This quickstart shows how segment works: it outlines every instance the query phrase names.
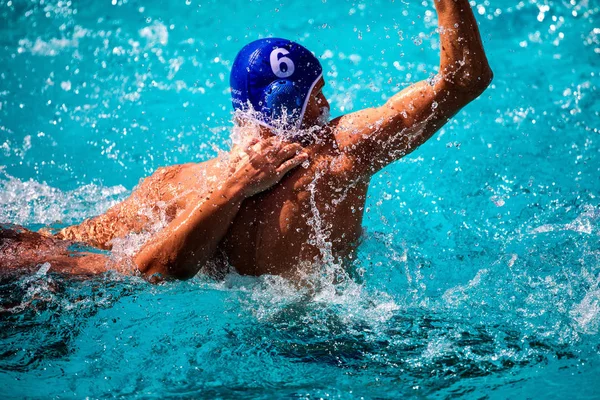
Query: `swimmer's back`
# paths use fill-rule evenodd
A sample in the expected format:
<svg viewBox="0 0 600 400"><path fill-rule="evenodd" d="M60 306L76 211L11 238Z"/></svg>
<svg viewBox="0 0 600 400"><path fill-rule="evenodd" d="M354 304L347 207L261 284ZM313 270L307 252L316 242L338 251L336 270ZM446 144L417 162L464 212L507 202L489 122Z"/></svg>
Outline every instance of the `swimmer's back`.
<svg viewBox="0 0 600 400"><path fill-rule="evenodd" d="M257 275L268 273L293 278L309 271L310 265L330 256L344 257L351 253L361 233L362 212L369 182L355 179L350 161L330 146L322 146L309 150L311 163L308 168L297 168L284 177L278 185L245 201L220 247L231 264L242 274Z"/></svg>

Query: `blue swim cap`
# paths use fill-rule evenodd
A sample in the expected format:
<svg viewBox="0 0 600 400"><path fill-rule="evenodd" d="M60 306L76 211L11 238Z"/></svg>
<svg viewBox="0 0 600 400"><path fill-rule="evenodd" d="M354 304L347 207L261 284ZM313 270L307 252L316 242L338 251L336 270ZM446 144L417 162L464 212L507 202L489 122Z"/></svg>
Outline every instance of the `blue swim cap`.
<svg viewBox="0 0 600 400"><path fill-rule="evenodd" d="M277 126L288 128L299 128L306 109L310 93L322 75L322 68L317 58L307 49L299 44L286 39L274 38L267 38L252 42L245 46L238 54L233 64L230 79L232 103L235 110L248 110L251 106L257 112L258 122L274 129L274 122L278 121ZM287 116L283 124L282 119L284 112Z"/></svg>

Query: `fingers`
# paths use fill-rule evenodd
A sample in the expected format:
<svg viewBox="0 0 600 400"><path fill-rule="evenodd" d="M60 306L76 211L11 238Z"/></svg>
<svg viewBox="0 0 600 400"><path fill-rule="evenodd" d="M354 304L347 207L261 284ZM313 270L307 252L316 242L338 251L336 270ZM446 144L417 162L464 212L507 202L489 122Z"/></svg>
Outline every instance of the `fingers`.
<svg viewBox="0 0 600 400"><path fill-rule="evenodd" d="M301 146L296 144L287 144L281 141L281 139L277 137L270 137L260 141L247 149L247 152L250 157L255 160L264 159L263 161L271 163L278 164L288 159L299 150L301 149Z"/></svg>
<svg viewBox="0 0 600 400"><path fill-rule="evenodd" d="M289 159L300 152L303 148L300 144L294 143L290 144L288 144L283 146L279 151L277 154L277 159L281 162Z"/></svg>
<svg viewBox="0 0 600 400"><path fill-rule="evenodd" d="M253 147L255 145L260 142L260 138L256 137L252 137L249 142L245 143L245 150L246 150Z"/></svg>
<svg viewBox="0 0 600 400"><path fill-rule="evenodd" d="M302 151L304 147L297 143L288 143L282 142L280 138L275 137L271 137L257 142L253 145L248 147L246 152L249 157L249 161L258 169L270 168L280 177L308 159L308 155Z"/></svg>
<svg viewBox="0 0 600 400"><path fill-rule="evenodd" d="M280 176L282 176L302 163L307 160L309 156L305 153L300 153L302 154L299 154L293 158L288 160L279 166L276 171Z"/></svg>
<svg viewBox="0 0 600 400"><path fill-rule="evenodd" d="M247 148L248 152L254 155L265 155L270 152L278 151L280 144L279 140L277 142L275 137L271 137L263 140L256 140L252 145Z"/></svg>
<svg viewBox="0 0 600 400"><path fill-rule="evenodd" d="M261 149L263 153L264 154L268 156L273 156L277 154L280 150L282 148L283 144L279 138L275 137L271 137L260 144L262 145Z"/></svg>
<svg viewBox="0 0 600 400"><path fill-rule="evenodd" d="M255 148L260 141L260 139L258 138L251 138L249 141L240 146L241 150L241 152L247 154L245 155L251 156L256 153L255 152Z"/></svg>

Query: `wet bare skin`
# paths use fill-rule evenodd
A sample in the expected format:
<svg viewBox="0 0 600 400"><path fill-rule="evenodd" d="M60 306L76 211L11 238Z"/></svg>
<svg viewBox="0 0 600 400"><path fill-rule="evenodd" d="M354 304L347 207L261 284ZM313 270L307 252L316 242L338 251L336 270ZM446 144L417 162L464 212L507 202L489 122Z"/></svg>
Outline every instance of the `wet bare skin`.
<svg viewBox="0 0 600 400"><path fill-rule="evenodd" d="M207 185L204 170L218 160L212 160L206 163L198 164L193 163L160 168L152 175L144 179L128 199L109 209L105 214L86 220L79 225L71 226L60 231L55 237L65 239L83 242L101 249L111 250L112 246L111 241L116 238L122 238L131 233L139 233L148 230L151 224L160 218L173 219L177 213L191 205L203 192L202 188Z"/></svg>
<svg viewBox="0 0 600 400"><path fill-rule="evenodd" d="M334 148L335 143L326 142L309 146L306 150L311 160L308 168L298 167L283 178L275 187L245 200L215 255L218 264L229 263L241 274L258 275L269 273L295 278L298 272L298 266L304 262L310 264L320 260L321 251L314 239L317 233L332 244L332 256L342 259L351 253L361 234L361 223L368 182L354 177L351 161ZM210 191L225 172L228 165L217 158L204 163L180 165L163 168L145 180L129 199L115 206L101 216L84 221L81 225L66 228L58 234L59 238L85 242L102 249L111 249L111 240L132 232L142 232L152 222L148 216L147 207L159 215L162 209L166 218L172 218L194 203L199 196L198 187L204 187L204 191ZM324 229L315 232L315 215L311 205L315 206Z"/></svg>
<svg viewBox="0 0 600 400"><path fill-rule="evenodd" d="M71 275L91 276L104 272L108 269L117 267L109 258L101 254L96 254L85 252L74 252L69 248L73 243L69 241L47 237L17 226L6 228L0 227L0 274L6 275L38 272L41 263L50 263L49 272Z"/></svg>
<svg viewBox="0 0 600 400"><path fill-rule="evenodd" d="M236 147L230 154L203 164L180 165L162 169L144 181L129 199L111 208L107 213L66 229L53 236L49 232L35 233L19 227L0 231L0 266L2 270L16 270L50 261L59 263L51 271L76 273L101 272L107 269L116 269L122 272L140 272L148 278L159 272L163 278L188 278L194 276L202 265L209 263L217 252L217 246L227 231L244 200L271 187L290 171L308 159L300 144L283 144L275 138L250 140L246 147ZM80 242L110 250L118 239L123 240L123 235L146 232L145 243L129 258L118 252L107 258L92 254L74 251L70 247L73 243Z"/></svg>
<svg viewBox="0 0 600 400"><path fill-rule="evenodd" d="M311 163L307 169L299 168L288 175L274 188L245 201L221 246L229 261L240 273L253 275L276 274L291 278L311 272L309 267L323 261L323 256L342 260L354 250L362 231L361 225L368 181L363 179L357 179L353 172L352 162L334 147L335 143L328 143L310 148ZM325 249L326 243L331 245L331 251Z"/></svg>
<svg viewBox="0 0 600 400"><path fill-rule="evenodd" d="M380 169L410 153L426 141L458 111L481 94L492 80L492 74L483 49L476 22L467 0L435 0L440 25L441 57L439 74L435 80L418 82L395 95L381 107L366 109L337 118L321 130L318 141L306 147L310 162L308 168L299 167L289 173L274 187L244 200L219 244L213 259L220 261L224 258L242 274L259 275L267 273L293 277L311 272L309 268L330 255L336 259L343 259L353 252L361 232L361 224L369 179ZM190 207L226 175L226 165L217 158L206 163L179 165L161 169L144 181L129 199L111 209L103 215L62 231L56 237L82 241L101 248L111 248L111 239L146 230L160 214L171 220ZM323 81L312 92L303 124L307 127L316 125L320 107L328 104L322 94Z"/></svg>

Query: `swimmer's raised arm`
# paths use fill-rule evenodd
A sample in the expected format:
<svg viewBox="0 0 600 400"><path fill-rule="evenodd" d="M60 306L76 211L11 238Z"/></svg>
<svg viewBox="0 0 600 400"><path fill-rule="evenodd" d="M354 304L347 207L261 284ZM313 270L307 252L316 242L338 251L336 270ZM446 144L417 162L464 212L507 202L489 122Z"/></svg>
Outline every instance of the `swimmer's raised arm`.
<svg viewBox="0 0 600 400"><path fill-rule="evenodd" d="M176 217L164 228L148 241L134 258L135 263L144 275L149 276L158 273L170 278L185 279L193 277L204 263L211 259L237 213L243 200L269 188L279 181L286 173L308 159L307 153L302 153L300 144L284 144L274 137L248 148L239 154L235 169L225 181L198 201L197 205L189 207Z"/></svg>
<svg viewBox="0 0 600 400"><path fill-rule="evenodd" d="M439 74L431 81L422 81L411 86L390 98L384 106L364 110L343 116L331 122L339 147L353 158L357 173L367 177L373 174L388 164L401 158L421 145L462 108L481 94L491 82L493 75L485 54L475 18L470 7L468 0L435 0L439 23L439 30L441 41L441 54Z"/></svg>

